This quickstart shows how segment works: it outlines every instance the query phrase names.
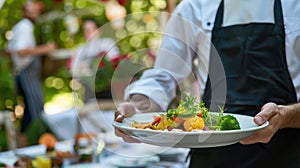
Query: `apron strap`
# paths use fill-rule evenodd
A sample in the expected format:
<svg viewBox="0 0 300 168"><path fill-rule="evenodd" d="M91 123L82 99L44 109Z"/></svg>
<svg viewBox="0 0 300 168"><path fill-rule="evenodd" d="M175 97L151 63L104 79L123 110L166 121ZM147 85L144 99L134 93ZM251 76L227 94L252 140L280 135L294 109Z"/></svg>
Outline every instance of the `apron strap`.
<svg viewBox="0 0 300 168"><path fill-rule="evenodd" d="M284 25L283 13L282 8L281 0L275 0L274 9L275 23L282 25Z"/></svg>
<svg viewBox="0 0 300 168"><path fill-rule="evenodd" d="M222 0L217 11L215 21L213 30L214 29L218 29L222 27L223 20L224 6L224 0Z"/></svg>

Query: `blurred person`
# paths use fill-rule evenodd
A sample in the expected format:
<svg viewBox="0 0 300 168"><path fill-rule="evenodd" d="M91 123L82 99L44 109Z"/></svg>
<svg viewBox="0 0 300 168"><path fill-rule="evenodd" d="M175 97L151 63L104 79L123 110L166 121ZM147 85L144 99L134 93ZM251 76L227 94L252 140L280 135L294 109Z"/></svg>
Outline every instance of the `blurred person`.
<svg viewBox="0 0 300 168"><path fill-rule="evenodd" d="M101 33L100 27L98 23L95 19L89 18L84 20L82 25L85 42L79 45L74 53L70 59L69 66L73 77L79 80L83 85L85 89L84 98L84 102L86 103L94 100L95 96L95 92L91 85L93 81L95 73L96 73L94 69L99 67L94 67L97 58L106 57L102 59L113 60L114 58L119 56L119 49L116 45L116 42L112 38L104 37L100 37Z"/></svg>
<svg viewBox="0 0 300 168"><path fill-rule="evenodd" d="M168 106L175 95L176 85L189 75L196 66L199 87L202 92L200 96L206 105L213 112L214 106L223 101L222 98L211 99L216 90L222 91L224 85L220 81L224 80L227 92L225 96L225 112L254 116L254 122L260 125L269 120L269 125L265 128L233 145L210 148L191 149L189 167L250 167L300 167L300 103L298 103L300 99L300 53L296 51L299 46L295 43L300 36L299 25L300 12L299 10L300 4L298 0L283 1L277 0L253 0L249 1L229 0L217 0L213 1L201 0L197 1L185 0L178 5L170 19L153 68L145 71L141 78L128 87L125 94L125 102L119 105L115 114L115 121L121 122L125 118L137 113L160 111L167 111ZM225 79L221 76L214 76L214 70L221 66L215 66L218 58L224 67ZM115 128L116 135L121 137L127 142L137 142L139 141Z"/></svg>
<svg viewBox="0 0 300 168"><path fill-rule="evenodd" d="M55 50L55 44L51 43L43 45L37 45L36 42L34 32L34 25L40 15L42 10L41 3L37 2L36 3L30 2L26 2L22 8L23 14L23 18L12 28L13 37L8 43L7 49L11 56L14 67L15 79L15 83L19 94L23 97L25 106L24 113L21 124L21 128L19 137L19 146L23 146L27 145L27 142L25 133L27 129L31 122L38 119L42 111L43 111L44 101L40 82L41 64L40 56L46 54Z"/></svg>

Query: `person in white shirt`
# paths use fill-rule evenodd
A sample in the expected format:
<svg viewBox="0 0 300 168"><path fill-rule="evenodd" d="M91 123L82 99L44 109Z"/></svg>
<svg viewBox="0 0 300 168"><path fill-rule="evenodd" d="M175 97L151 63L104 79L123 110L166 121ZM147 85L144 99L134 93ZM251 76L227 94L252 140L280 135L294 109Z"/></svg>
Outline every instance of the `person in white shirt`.
<svg viewBox="0 0 300 168"><path fill-rule="evenodd" d="M23 19L21 20L14 26L12 31L13 35L12 39L8 43L7 49L11 56L13 62L15 74L15 81L16 87L19 93L23 96L25 105L24 114L22 120L20 137L24 137L24 141L20 141L20 146L26 145L25 133L31 121L38 119L43 109L44 102L41 88L40 77L41 67L40 56L55 50L55 44L52 43L43 45L36 45L34 33L34 24L40 15L41 11L39 3L27 2L23 8Z"/></svg>
<svg viewBox="0 0 300 168"><path fill-rule="evenodd" d="M99 62L95 59L104 57L106 57L102 59L111 60L119 56L119 49L116 44L116 43L112 38L104 37L100 37L101 32L100 27L98 23L95 19L89 18L83 21L83 31L85 42L77 47L74 53L71 57L70 65L70 69L73 77L79 79L85 88L85 92L84 101L87 102L95 98L95 92L92 88L91 82L94 82L92 80L98 66L95 67L95 63Z"/></svg>
<svg viewBox="0 0 300 168"><path fill-rule="evenodd" d="M175 10L170 19L153 68L144 72L141 78L129 86L126 91L125 98L128 102L123 103L118 106L115 117L116 121L120 122L126 117L139 113L153 111L166 111L171 101L175 96L176 82L181 83L195 68L199 89L199 96L212 111L216 105L223 104L227 112L254 116L255 122L260 125L269 120L269 125L260 131L236 144L222 147L198 149L191 149L190 167L262 167L266 166L275 167L300 167L300 103L296 103L300 100L300 55L299 51L300 25L300 3L296 0L283 1L277 0L267 0L263 1L257 0L246 1L232 0L201 0L197 1L187 0L181 2ZM121 137L128 142L137 142L137 140L116 129L116 135Z"/></svg>

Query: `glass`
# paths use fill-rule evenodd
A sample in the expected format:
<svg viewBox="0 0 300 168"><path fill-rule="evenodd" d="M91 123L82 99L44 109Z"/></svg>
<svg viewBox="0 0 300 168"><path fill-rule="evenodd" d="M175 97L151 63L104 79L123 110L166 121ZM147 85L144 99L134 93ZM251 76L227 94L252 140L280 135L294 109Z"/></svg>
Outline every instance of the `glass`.
<svg viewBox="0 0 300 168"><path fill-rule="evenodd" d="M47 157L43 156L37 156L36 161L37 159L37 167L40 168L51 168L51 159Z"/></svg>
<svg viewBox="0 0 300 168"><path fill-rule="evenodd" d="M17 141L15 129L13 122L11 118L11 116L13 113L14 112L6 111L0 111L0 125L4 125L6 134L8 149L13 151L14 153L17 147Z"/></svg>
<svg viewBox="0 0 300 168"><path fill-rule="evenodd" d="M99 133L96 137L94 141L93 142L93 163L100 163L100 156L105 146L105 142L104 137L105 139L105 133Z"/></svg>

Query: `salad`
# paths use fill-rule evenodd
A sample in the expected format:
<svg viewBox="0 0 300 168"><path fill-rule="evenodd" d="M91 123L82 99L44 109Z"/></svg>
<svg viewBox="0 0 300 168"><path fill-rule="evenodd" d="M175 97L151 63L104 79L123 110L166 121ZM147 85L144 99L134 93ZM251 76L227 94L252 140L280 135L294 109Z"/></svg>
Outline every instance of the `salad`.
<svg viewBox="0 0 300 168"><path fill-rule="evenodd" d="M205 106L204 102L197 102L195 97L187 96L185 100L181 100L177 108L175 109L170 109L165 113L159 115L153 116L155 121L145 124L146 123L141 124L136 121L132 122L132 126L136 128L146 129L161 130L166 130L170 131L174 129L191 132L191 131L204 130L233 130L240 129L240 125L238 121L234 116L229 114L225 115L222 107L219 113L211 113Z"/></svg>

